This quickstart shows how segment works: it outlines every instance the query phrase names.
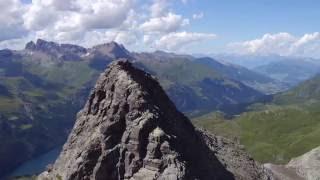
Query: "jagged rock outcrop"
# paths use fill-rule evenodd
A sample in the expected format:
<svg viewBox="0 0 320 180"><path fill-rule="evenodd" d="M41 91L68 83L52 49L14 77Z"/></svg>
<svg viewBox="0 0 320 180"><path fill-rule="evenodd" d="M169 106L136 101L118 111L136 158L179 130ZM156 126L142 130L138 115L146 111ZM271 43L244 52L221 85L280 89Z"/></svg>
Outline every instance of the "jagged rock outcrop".
<svg viewBox="0 0 320 180"><path fill-rule="evenodd" d="M67 60L65 61L71 60L75 61L76 60L80 60L82 55L83 56L87 53L87 49L83 47L75 45L69 44L60 44L53 42L46 41L41 39L38 39L35 44L33 41L32 41L26 44L25 49L26 51L35 52L40 52L52 56L61 60Z"/></svg>
<svg viewBox="0 0 320 180"><path fill-rule="evenodd" d="M108 69L101 75L84 108L80 111L75 125L58 159L52 167L40 175L38 179L49 180L57 179L70 180L85 180L94 179L98 180L109 179L159 179L164 180L187 179L223 180L236 179L250 180L265 179L273 179L266 172L237 145L222 138L216 137L200 130L196 130L189 120L182 113L178 112L173 104L155 79L148 74L133 67L128 61L118 61L111 64Z"/></svg>
<svg viewBox="0 0 320 180"><path fill-rule="evenodd" d="M318 147L303 155L299 157L293 159L286 165L282 165L266 164L265 166L272 171L279 180L320 180L320 147Z"/></svg>

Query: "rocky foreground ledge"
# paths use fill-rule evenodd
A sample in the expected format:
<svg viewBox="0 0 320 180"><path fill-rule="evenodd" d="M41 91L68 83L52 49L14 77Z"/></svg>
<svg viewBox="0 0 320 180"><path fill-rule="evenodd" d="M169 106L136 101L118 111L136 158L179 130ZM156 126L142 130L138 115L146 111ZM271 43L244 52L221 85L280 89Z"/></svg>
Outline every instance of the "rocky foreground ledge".
<svg viewBox="0 0 320 180"><path fill-rule="evenodd" d="M134 67L127 61L116 61L101 75L84 108L79 112L77 120L71 133L59 157L53 166L38 177L42 180L83 180L148 179L175 180L179 179L224 180L230 180L234 179L241 180L270 180L274 178L263 167L258 164L237 144L233 142L197 129L191 124L190 120L177 110L157 81L150 75Z"/></svg>
<svg viewBox="0 0 320 180"><path fill-rule="evenodd" d="M287 165L283 165L265 164L264 166L272 172L277 179L284 180L320 180L320 147L318 147L303 155L299 157L292 159Z"/></svg>

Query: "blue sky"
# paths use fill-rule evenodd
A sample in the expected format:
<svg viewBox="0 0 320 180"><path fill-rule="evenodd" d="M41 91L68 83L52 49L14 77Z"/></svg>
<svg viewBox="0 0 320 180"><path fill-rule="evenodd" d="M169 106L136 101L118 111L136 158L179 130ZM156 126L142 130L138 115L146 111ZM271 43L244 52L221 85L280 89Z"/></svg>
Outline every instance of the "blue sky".
<svg viewBox="0 0 320 180"><path fill-rule="evenodd" d="M194 31L208 32L217 34L218 38L214 41L210 42L217 48L223 48L227 43L244 41L260 37L267 33L275 34L281 32L287 32L297 36L301 36L307 33L311 33L319 31L320 27L319 18L320 20L320 1L314 0L197 0L191 0L185 5L180 5L176 2L175 7L179 13L189 16L194 13L204 12L204 18L194 23L189 28Z"/></svg>
<svg viewBox="0 0 320 180"><path fill-rule="evenodd" d="M31 3L33 1L31 0L22 0L23 3Z"/></svg>
<svg viewBox="0 0 320 180"><path fill-rule="evenodd" d="M211 30L218 34L229 36L233 40L244 40L256 37L266 33L289 32L298 35L316 31L320 28L319 17L320 19L320 1L312 0L265 0L219 0L221 1L213 0L207 0L193 1L191 0L188 5L182 6L177 5L178 12L187 14L199 12L204 12L205 16L202 20L192 26L192 28L200 30Z"/></svg>
<svg viewBox="0 0 320 180"><path fill-rule="evenodd" d="M112 40L123 44L131 50L140 51L166 50L181 53L225 53L256 54L272 54L315 57L320 58L320 22L320 1L314 0L181 0L74 0L70 1L60 0L9 0L2 8L2 14L4 18L0 18L0 29L2 33L0 37L0 48L22 48L25 42L41 38L62 43L74 43L86 46L90 46Z"/></svg>

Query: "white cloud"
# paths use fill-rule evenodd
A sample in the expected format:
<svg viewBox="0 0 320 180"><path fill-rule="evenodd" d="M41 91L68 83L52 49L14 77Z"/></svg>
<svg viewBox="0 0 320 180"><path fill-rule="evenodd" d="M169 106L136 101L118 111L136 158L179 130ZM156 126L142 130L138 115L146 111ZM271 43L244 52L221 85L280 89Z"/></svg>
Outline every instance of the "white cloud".
<svg viewBox="0 0 320 180"><path fill-rule="evenodd" d="M144 35L143 38L143 42L146 44L151 44L154 40L151 35Z"/></svg>
<svg viewBox="0 0 320 180"><path fill-rule="evenodd" d="M110 28L117 27L123 23L126 19L131 9L133 4L132 0L123 0L95 1L89 1L87 0L83 2L87 2L87 7L83 8L81 12L80 17L84 19L82 19L82 23L85 28L93 29L97 29ZM83 7L83 5L80 6ZM89 9L87 8L90 7Z"/></svg>
<svg viewBox="0 0 320 180"><path fill-rule="evenodd" d="M276 51L280 52L285 50L285 48L287 52L290 48L289 49L290 44L294 43L295 39L291 34L287 33L280 33L276 34L264 34L262 38L243 42L233 43L229 45L233 48L236 47L235 50L238 50L239 52L250 53L259 53L257 54L264 53L275 53L275 51Z"/></svg>
<svg viewBox="0 0 320 180"><path fill-rule="evenodd" d="M317 32L310 34L306 34L304 35L294 43L294 47L300 47L305 45L311 42L318 41L320 37L320 33L318 32Z"/></svg>
<svg viewBox="0 0 320 180"><path fill-rule="evenodd" d="M214 34L197 33L183 32L175 32L168 34L161 37L159 40L155 41L155 47L166 50L168 50L172 51L179 50L184 47L191 44L209 40L216 38L216 35Z"/></svg>
<svg viewBox="0 0 320 180"><path fill-rule="evenodd" d="M180 15L177 15L172 13L168 13L167 15L161 17L153 18L142 24L140 27L143 31L151 33L155 32L160 33L164 33L173 32L178 30L182 27L189 24L189 20L187 19L182 19L184 18Z"/></svg>
<svg viewBox="0 0 320 180"><path fill-rule="evenodd" d="M61 39L70 40L79 38L79 34L98 29L109 29L119 27L127 18L133 7L133 0L77 0L72 1L54 0L33 0L23 17L24 21L24 25L28 30L37 32L36 34L44 36L53 40L63 40Z"/></svg>
<svg viewBox="0 0 320 180"><path fill-rule="evenodd" d="M34 0L32 4L29 6L27 11L23 16L24 22L24 26L29 30L35 30L35 31L47 28L51 25L53 25L58 19L58 15L53 6L52 6L44 1L38 0Z"/></svg>
<svg viewBox="0 0 320 180"><path fill-rule="evenodd" d="M21 0L0 0L0 8L1 12L0 17L0 48L16 48L21 49L27 41L40 38L61 43L73 43L83 45L88 47L94 45L111 41L115 41L121 43L134 49L150 49L160 48L168 50L180 49L190 44L213 38L214 34L191 33L184 30L186 26L190 24L190 20L182 15L176 13L174 5L178 1L166 0L154 0L150 2L145 2L137 0L37 0L33 0L29 3L21 3ZM202 12L194 15L193 19L198 19L204 16ZM187 4L187 0L177 0L181 3Z"/></svg>
<svg viewBox="0 0 320 180"><path fill-rule="evenodd" d="M201 12L197 14L193 14L192 18L196 20L197 19L202 19L204 16L204 14L205 13Z"/></svg>
<svg viewBox="0 0 320 180"><path fill-rule="evenodd" d="M21 37L27 34L27 32L22 25L23 21L21 17L25 10L23 5L21 4L19 0L0 0L0 12L1 10L0 17L0 41L2 41Z"/></svg>
<svg viewBox="0 0 320 180"><path fill-rule="evenodd" d="M153 0L153 4L150 7L151 16L154 17L158 17L163 16L167 13L167 9L169 5L168 1L166 0Z"/></svg>
<svg viewBox="0 0 320 180"><path fill-rule="evenodd" d="M266 34L261 38L253 40L242 42L232 43L228 45L228 49L233 52L243 54L260 54L264 55L269 54L276 54L286 56L303 56L316 57L320 57L320 33L316 32L311 34L306 34L300 37L295 36L285 32L274 34Z"/></svg>
<svg viewBox="0 0 320 180"><path fill-rule="evenodd" d="M26 43L30 41L31 40L27 37L22 38L10 39L8 40L0 41L0 49L5 49L9 48L14 49L23 49L25 47Z"/></svg>
<svg viewBox="0 0 320 180"><path fill-rule="evenodd" d="M82 40L78 43L81 44L87 47L91 47L95 45L104 43L108 42L113 41L123 44L127 45L125 46L135 45L135 44L138 40L138 39L137 35L133 32L126 31L106 30L102 31L95 31L87 32L84 36L83 40Z"/></svg>

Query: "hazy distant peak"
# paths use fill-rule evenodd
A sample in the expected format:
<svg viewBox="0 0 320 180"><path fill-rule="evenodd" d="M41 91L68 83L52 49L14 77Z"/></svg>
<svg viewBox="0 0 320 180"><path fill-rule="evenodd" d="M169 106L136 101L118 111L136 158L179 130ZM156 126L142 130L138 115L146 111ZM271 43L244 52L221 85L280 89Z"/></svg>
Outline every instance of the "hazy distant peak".
<svg viewBox="0 0 320 180"><path fill-rule="evenodd" d="M190 60L194 59L194 57L189 55L183 54L178 54L170 52L168 52L160 50L157 50L153 52L148 52L134 53L134 56L137 58L142 58L146 59L146 58L155 60L160 61L166 61L174 59L183 59Z"/></svg>
<svg viewBox="0 0 320 180"><path fill-rule="evenodd" d="M12 51L8 49L2 49L4 50L0 50L0 57L7 57L13 55Z"/></svg>
<svg viewBox="0 0 320 180"><path fill-rule="evenodd" d="M106 48L111 49L120 48L125 49L125 47L121 44L116 43L118 42L112 41L110 42L96 45L91 48L96 49Z"/></svg>
<svg viewBox="0 0 320 180"><path fill-rule="evenodd" d="M110 57L113 58L130 58L131 56L129 51L121 44L116 43L116 42L113 41L108 43L97 45L91 48L91 51L100 53L101 55L105 55Z"/></svg>
<svg viewBox="0 0 320 180"><path fill-rule="evenodd" d="M153 54L157 54L168 55L175 55L175 53L163 51L161 50L157 50L153 52L155 53Z"/></svg>
<svg viewBox="0 0 320 180"><path fill-rule="evenodd" d="M29 42L26 46L27 49L32 50L43 50L55 48L59 47L59 44L58 43L46 41L42 39L38 39L35 44L33 41Z"/></svg>
<svg viewBox="0 0 320 180"><path fill-rule="evenodd" d="M30 50L35 49L36 45L33 41L31 41L27 43L25 47L26 50Z"/></svg>

